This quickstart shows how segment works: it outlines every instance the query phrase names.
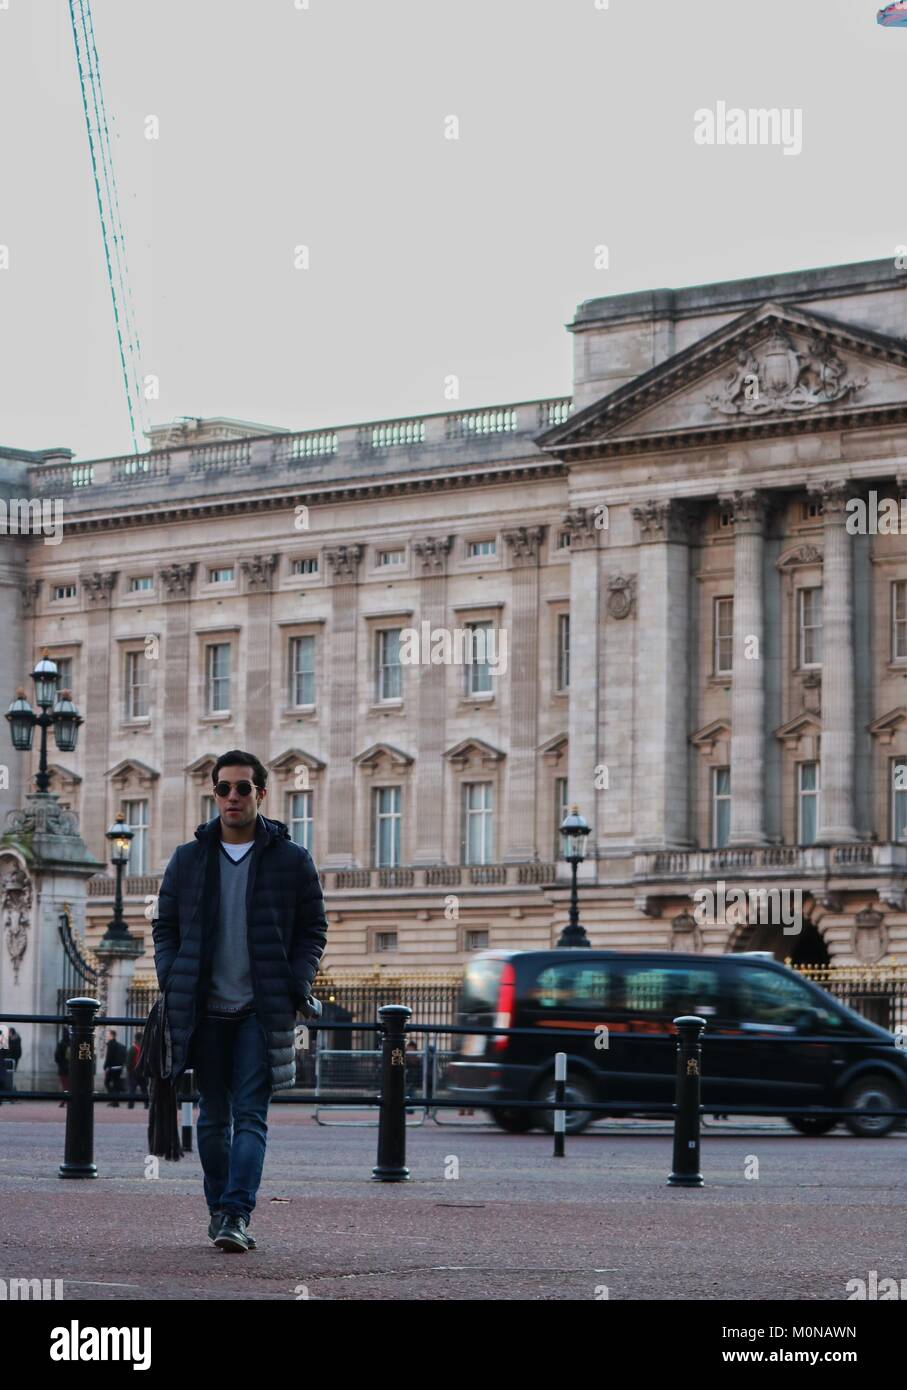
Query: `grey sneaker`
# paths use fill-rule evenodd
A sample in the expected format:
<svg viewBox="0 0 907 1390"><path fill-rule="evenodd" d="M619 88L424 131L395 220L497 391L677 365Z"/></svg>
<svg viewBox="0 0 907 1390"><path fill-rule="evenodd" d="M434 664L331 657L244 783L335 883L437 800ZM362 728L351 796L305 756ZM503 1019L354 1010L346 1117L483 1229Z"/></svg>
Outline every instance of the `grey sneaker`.
<svg viewBox="0 0 907 1390"><path fill-rule="evenodd" d="M219 1233L215 1240L215 1244L222 1250L230 1252L244 1252L252 1248L251 1240L246 1231L247 1220L241 1215L225 1214Z"/></svg>

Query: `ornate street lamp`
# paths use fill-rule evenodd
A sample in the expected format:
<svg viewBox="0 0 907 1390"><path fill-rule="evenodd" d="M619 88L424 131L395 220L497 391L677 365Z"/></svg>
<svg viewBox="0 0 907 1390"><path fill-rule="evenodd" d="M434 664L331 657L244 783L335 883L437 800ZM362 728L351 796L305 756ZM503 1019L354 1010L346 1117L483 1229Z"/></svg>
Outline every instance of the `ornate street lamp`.
<svg viewBox="0 0 907 1390"><path fill-rule="evenodd" d="M124 868L129 858L131 843L134 837L134 830L126 823L122 809L118 812L117 819L104 834L110 845L110 858L115 867L116 879L114 914L107 927L101 946L135 940L126 925L123 915L122 876Z"/></svg>
<svg viewBox="0 0 907 1390"><path fill-rule="evenodd" d="M36 715L28 702L25 690L19 689L5 716L9 722L13 746L17 751L28 752L32 749L33 732L36 725L41 729L39 769L35 778L38 792L45 793L49 791L50 778L47 761L47 729L52 726L57 747L64 752L75 751L79 725L84 721L71 700L69 691L62 691L58 700L56 692L59 676L57 665L49 659L46 647L31 674L35 684L35 698L41 712Z"/></svg>
<svg viewBox="0 0 907 1390"><path fill-rule="evenodd" d="M577 878L578 864L584 860L584 843L591 829L583 817L579 815L577 806L573 806L572 810L564 819L560 827L560 833L566 840L565 861L571 865L572 874L569 922L562 932L557 943L558 948L571 947L591 947L591 943L579 921Z"/></svg>

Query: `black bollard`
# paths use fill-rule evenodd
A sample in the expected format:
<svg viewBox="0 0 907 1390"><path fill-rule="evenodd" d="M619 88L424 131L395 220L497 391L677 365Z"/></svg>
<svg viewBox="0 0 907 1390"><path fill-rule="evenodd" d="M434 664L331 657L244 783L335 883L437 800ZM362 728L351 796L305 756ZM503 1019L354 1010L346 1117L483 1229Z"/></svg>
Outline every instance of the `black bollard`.
<svg viewBox="0 0 907 1390"><path fill-rule="evenodd" d="M98 1178L98 1173L93 1158L94 1112L93 1105L94 1069L94 1019L100 1007L99 1001L90 998L78 997L66 1001L70 1034L69 1057L69 1089L67 1105L64 1161L59 1168L60 1178Z"/></svg>
<svg viewBox="0 0 907 1390"><path fill-rule="evenodd" d="M678 1029L673 1162L673 1170L668 1180L668 1185L700 1187L704 1184L700 1170L700 1110L701 1034L706 1025L705 1019L694 1016L681 1016L672 1020Z"/></svg>
<svg viewBox="0 0 907 1390"><path fill-rule="evenodd" d="M373 1169L373 1178L382 1181L403 1181L408 1179L410 1170L405 1166L406 1152L405 1102L405 1025L412 1013L409 1007L402 1005L386 1005L377 1010L382 1040L381 1078L377 1164Z"/></svg>

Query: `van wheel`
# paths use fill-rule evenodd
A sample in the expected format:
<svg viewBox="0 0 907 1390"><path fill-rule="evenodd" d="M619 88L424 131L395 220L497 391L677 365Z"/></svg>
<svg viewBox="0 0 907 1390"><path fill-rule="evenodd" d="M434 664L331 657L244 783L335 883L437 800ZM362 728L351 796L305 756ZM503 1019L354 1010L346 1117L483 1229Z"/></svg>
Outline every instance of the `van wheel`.
<svg viewBox="0 0 907 1390"><path fill-rule="evenodd" d="M844 1091L843 1108L860 1108L864 1114L847 1116L844 1122L852 1134L858 1137L882 1137L890 1133L901 1122L897 1116L873 1116L873 1111L903 1107L904 1097L900 1088L886 1077L878 1076L859 1077Z"/></svg>
<svg viewBox="0 0 907 1390"><path fill-rule="evenodd" d="M533 1112L521 1110L498 1107L489 1111L495 1124L507 1133L516 1134L528 1133L537 1122Z"/></svg>
<svg viewBox="0 0 907 1390"><path fill-rule="evenodd" d="M581 1079L568 1079L565 1085L565 1099L569 1102L580 1102L594 1103L599 1099L589 1082ZM570 1134L577 1134L585 1130L594 1119L602 1117L601 1113L577 1110L569 1111L565 1111L565 1133ZM555 1101L556 1085L553 1077L549 1076L536 1086L532 1098L536 1100ZM535 1111L536 1122L546 1133L554 1133L554 1111Z"/></svg>
<svg viewBox="0 0 907 1390"><path fill-rule="evenodd" d="M786 1117L790 1125L801 1134L814 1137L825 1135L833 1130L839 1122L837 1118L826 1116L810 1116L803 1115Z"/></svg>

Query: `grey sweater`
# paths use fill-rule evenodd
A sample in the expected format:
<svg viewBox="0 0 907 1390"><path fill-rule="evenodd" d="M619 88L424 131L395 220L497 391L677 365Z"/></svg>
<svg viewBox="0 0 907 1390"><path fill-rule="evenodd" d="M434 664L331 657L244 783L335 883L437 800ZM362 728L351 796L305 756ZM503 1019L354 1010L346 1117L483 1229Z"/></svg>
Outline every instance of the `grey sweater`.
<svg viewBox="0 0 907 1390"><path fill-rule="evenodd" d="M212 958L210 987L205 1011L207 1016L224 1017L241 1017L254 1008L254 995L248 947L246 910L245 906L249 866L253 845L252 841L246 846L236 846L246 850L241 859L234 861L222 844L218 851L220 883L217 933Z"/></svg>

